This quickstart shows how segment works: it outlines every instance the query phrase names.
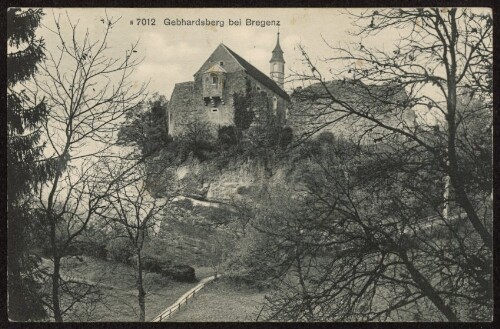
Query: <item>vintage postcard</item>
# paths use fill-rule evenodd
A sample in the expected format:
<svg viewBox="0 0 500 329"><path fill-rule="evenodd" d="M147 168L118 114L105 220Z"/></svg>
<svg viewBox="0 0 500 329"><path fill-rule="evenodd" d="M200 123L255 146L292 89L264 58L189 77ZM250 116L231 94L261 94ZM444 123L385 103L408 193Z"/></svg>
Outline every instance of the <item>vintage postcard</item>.
<svg viewBox="0 0 500 329"><path fill-rule="evenodd" d="M10 322L367 322L371 321L490 322L493 316L493 179L492 175L493 53L493 21L491 8L402 8L7 8L7 48L8 278L7 303Z"/></svg>

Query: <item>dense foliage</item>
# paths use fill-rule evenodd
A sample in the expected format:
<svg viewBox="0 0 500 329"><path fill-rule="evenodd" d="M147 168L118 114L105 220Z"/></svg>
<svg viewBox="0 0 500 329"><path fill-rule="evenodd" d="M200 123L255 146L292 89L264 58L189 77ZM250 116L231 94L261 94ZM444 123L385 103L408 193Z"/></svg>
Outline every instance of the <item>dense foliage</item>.
<svg viewBox="0 0 500 329"><path fill-rule="evenodd" d="M168 102L164 96L158 94L154 94L146 101L138 105L134 110L127 113L126 121L122 126L119 132L118 141L121 145L131 145L137 147L143 156L149 156L154 154L166 146L170 141L167 127L166 114Z"/></svg>
<svg viewBox="0 0 500 329"><path fill-rule="evenodd" d="M233 93L234 119L235 127L241 131L246 130L249 128L253 121L255 116L254 109L254 97L259 94L252 90L251 85L249 80L247 79L245 92L241 93Z"/></svg>
<svg viewBox="0 0 500 329"><path fill-rule="evenodd" d="M37 64L44 59L44 41L35 37L35 32L44 13L39 9L32 9L22 10L18 8L9 8L7 12L7 41L9 48L7 56L7 179L8 245L8 298L9 318L18 321L35 320L43 318L46 314L38 294L39 286L32 272L37 265L35 259L29 255L31 228L33 214L30 209L30 193L36 191L37 184L46 180L53 174L53 161L41 161L44 146L41 142L42 134L40 128L46 120L48 109L44 99L31 99L24 90L23 84L33 78L37 71Z"/></svg>

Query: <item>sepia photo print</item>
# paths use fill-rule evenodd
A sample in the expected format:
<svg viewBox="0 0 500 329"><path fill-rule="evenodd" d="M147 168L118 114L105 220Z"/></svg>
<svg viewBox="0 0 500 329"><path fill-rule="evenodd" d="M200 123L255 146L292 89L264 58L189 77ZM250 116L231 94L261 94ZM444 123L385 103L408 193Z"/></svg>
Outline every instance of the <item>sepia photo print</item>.
<svg viewBox="0 0 500 329"><path fill-rule="evenodd" d="M7 312L11 322L491 322L493 317L493 13L489 7L372 8L7 8Z"/></svg>

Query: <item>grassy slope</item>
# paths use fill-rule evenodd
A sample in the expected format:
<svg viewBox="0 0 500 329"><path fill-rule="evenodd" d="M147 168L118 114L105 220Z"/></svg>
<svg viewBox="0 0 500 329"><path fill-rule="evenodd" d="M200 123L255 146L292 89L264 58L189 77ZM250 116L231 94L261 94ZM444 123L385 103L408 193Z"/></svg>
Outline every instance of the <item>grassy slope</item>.
<svg viewBox="0 0 500 329"><path fill-rule="evenodd" d="M138 319L137 291L135 287L135 274L133 268L119 263L104 261L84 256L85 262L72 261L72 276L90 283L99 282L99 287L104 299L102 303L98 303L90 319L79 318L74 320L87 321L134 321ZM149 254L193 266L196 270L196 278L201 279L214 273L207 266L210 262L209 258L212 247L207 238L213 232L208 232L205 228L182 222L169 222L167 237L155 241L145 247ZM193 303L197 302L211 304L211 300L217 301L210 307L216 307L213 311L216 316L204 314L205 306L190 318L182 319L184 311L175 316L184 321L252 321L256 317L252 314L259 311L258 307L265 294L234 288L227 284L220 282L208 286ZM171 281L154 273L146 273L144 283L146 290L146 321L150 321L196 284L182 283ZM193 214L203 217L208 210L202 207L194 207ZM245 170L239 169L238 174L233 173L230 180L236 177L240 180ZM195 307L189 307L186 311L193 312Z"/></svg>
<svg viewBox="0 0 500 329"><path fill-rule="evenodd" d="M223 280L211 283L193 299L189 301L187 306L184 306L179 313L175 314L169 321L176 322L234 322L255 321L257 315L264 300L265 292L259 292L255 290L246 288L237 288Z"/></svg>
<svg viewBox="0 0 500 329"><path fill-rule="evenodd" d="M74 259L68 260L74 266L70 272L64 270L63 275L70 276L75 279L88 282L97 283L99 287L104 299L102 303L98 303L93 311L90 319L80 319L78 320L103 321L137 321L138 317L137 292L135 285L135 276L133 268L123 264L95 259L90 257L83 257L84 261L81 262ZM181 283L167 279L158 274L146 272L144 280L144 285L147 292L146 299L146 321L149 321L170 305L184 293L198 283ZM209 268L197 268L196 274L198 279L213 275Z"/></svg>

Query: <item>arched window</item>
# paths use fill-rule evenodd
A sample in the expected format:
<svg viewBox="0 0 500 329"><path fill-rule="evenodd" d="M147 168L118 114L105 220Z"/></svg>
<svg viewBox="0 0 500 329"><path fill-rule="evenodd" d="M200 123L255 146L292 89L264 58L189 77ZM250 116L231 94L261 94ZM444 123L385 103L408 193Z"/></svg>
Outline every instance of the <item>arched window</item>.
<svg viewBox="0 0 500 329"><path fill-rule="evenodd" d="M273 99L273 108L274 112L276 112L278 105L278 101L276 96L274 96Z"/></svg>

